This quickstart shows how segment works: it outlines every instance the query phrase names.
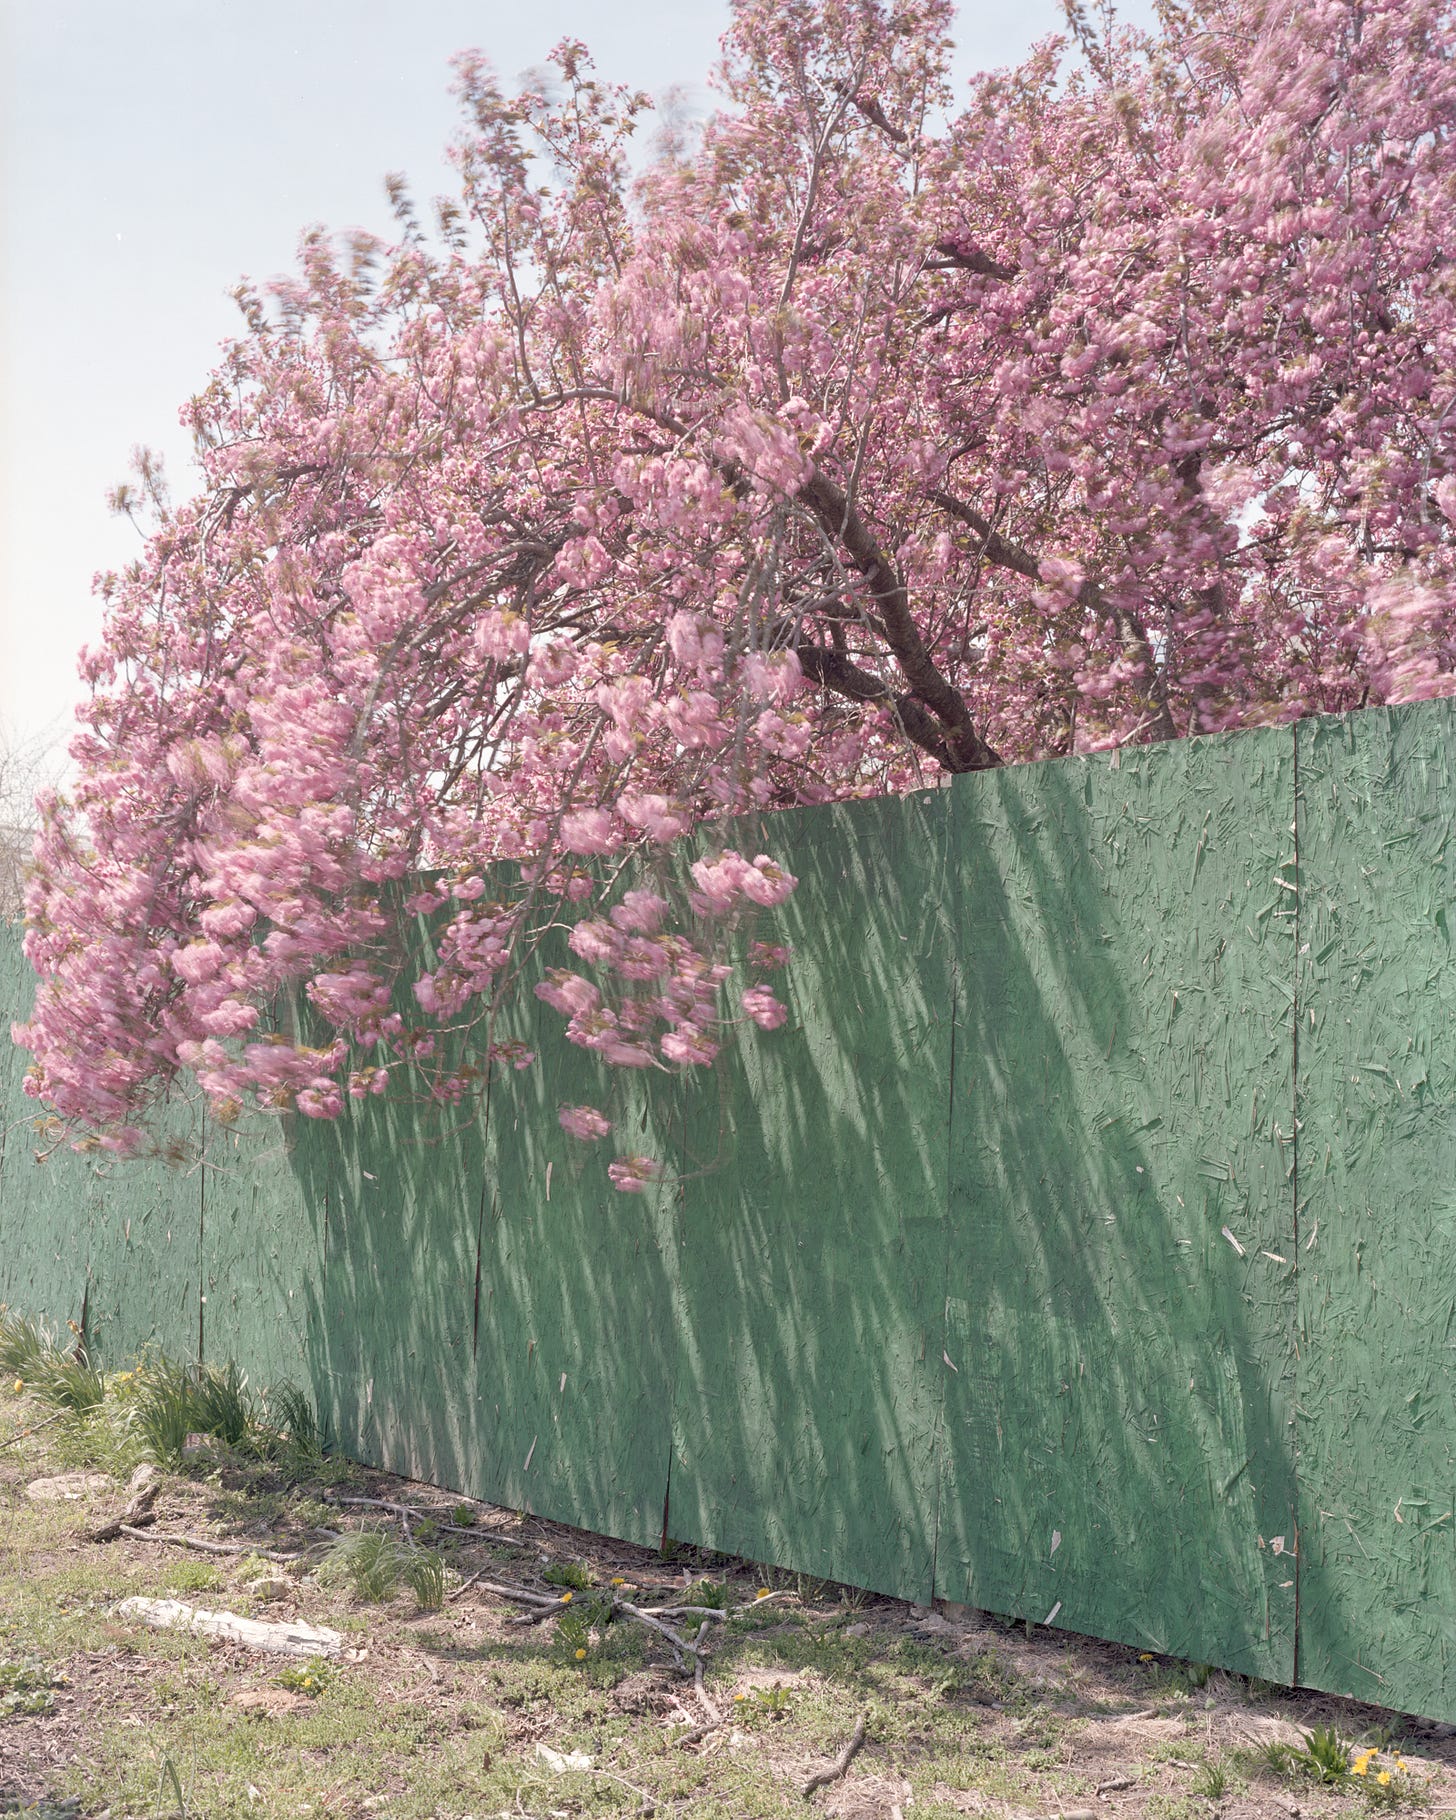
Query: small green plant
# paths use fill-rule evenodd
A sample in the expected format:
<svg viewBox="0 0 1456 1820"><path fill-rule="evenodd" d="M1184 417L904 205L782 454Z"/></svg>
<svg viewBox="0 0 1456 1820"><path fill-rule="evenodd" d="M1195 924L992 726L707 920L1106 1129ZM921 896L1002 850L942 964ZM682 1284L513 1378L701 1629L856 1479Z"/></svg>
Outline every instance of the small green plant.
<svg viewBox="0 0 1456 1820"><path fill-rule="evenodd" d="M1335 1784L1345 1779L1350 1769L1350 1748L1333 1727L1321 1726L1306 1734L1302 1747L1286 1747L1288 1765L1293 1772L1303 1775L1321 1784Z"/></svg>
<svg viewBox="0 0 1456 1820"><path fill-rule="evenodd" d="M403 1563L402 1577L414 1594L418 1610L422 1612L435 1612L442 1609L445 1601L446 1569L442 1557L432 1549L419 1549L408 1554Z"/></svg>
<svg viewBox="0 0 1456 1820"><path fill-rule="evenodd" d="M332 1671L328 1663L321 1658L311 1658L302 1664L285 1668L275 1679L275 1684L285 1690L311 1698L318 1698L331 1683Z"/></svg>
<svg viewBox="0 0 1456 1820"><path fill-rule="evenodd" d="M65 1684L65 1677L46 1668L36 1661L27 1659L18 1661L0 1661L0 1719L49 1713L55 1709L54 1689Z"/></svg>
<svg viewBox="0 0 1456 1820"><path fill-rule="evenodd" d="M5 1308L0 1308L0 1372L7 1378L19 1377L23 1382L33 1378L37 1366L53 1348L47 1338L35 1324Z"/></svg>
<svg viewBox="0 0 1456 1820"><path fill-rule="evenodd" d="M239 1448L248 1442L256 1424L255 1402L248 1392L246 1377L231 1360L226 1366L203 1364L196 1369L196 1431L223 1441L228 1447Z"/></svg>
<svg viewBox="0 0 1456 1820"><path fill-rule="evenodd" d="M305 1391L288 1382L269 1389L265 1399L267 1425L285 1442L288 1449L306 1459L316 1459L322 1456L323 1450L321 1430L313 1403Z"/></svg>
<svg viewBox="0 0 1456 1820"><path fill-rule="evenodd" d="M727 1610L731 1603L730 1589L726 1584L703 1579L693 1583L682 1600L683 1605L715 1610Z"/></svg>
<svg viewBox="0 0 1456 1820"><path fill-rule="evenodd" d="M479 1520L474 1506L467 1504L460 1504L452 1507L448 1515L448 1521L452 1526L460 1528L469 1528L475 1526Z"/></svg>
<svg viewBox="0 0 1456 1820"><path fill-rule="evenodd" d="M379 1603L388 1599L399 1585L404 1565L401 1547L390 1533L377 1529L353 1533L340 1538L328 1552L324 1568L330 1577L336 1573L345 1579L360 1602Z"/></svg>
<svg viewBox="0 0 1456 1820"><path fill-rule="evenodd" d="M174 1469L179 1466L189 1437L199 1431L197 1426L198 1404L195 1385L185 1367L163 1357L148 1365L144 1375L136 1380L134 1415L136 1427L151 1458L159 1465Z"/></svg>
<svg viewBox="0 0 1456 1820"><path fill-rule="evenodd" d="M14 1387L27 1390L39 1401L56 1410L82 1414L99 1407L105 1395L105 1381L101 1373L90 1366L77 1328L77 1343L71 1352L60 1347L42 1328L5 1309L0 1309L0 1373L14 1380Z"/></svg>
<svg viewBox="0 0 1456 1820"><path fill-rule="evenodd" d="M542 1577L547 1584L580 1592L589 1591L593 1585L592 1574L583 1564L575 1562L554 1563L543 1570Z"/></svg>
<svg viewBox="0 0 1456 1820"><path fill-rule="evenodd" d="M1192 1785L1192 1793L1214 1803L1224 1800L1230 1789L1230 1777L1227 1767L1220 1758L1214 1758L1203 1765L1195 1776Z"/></svg>
<svg viewBox="0 0 1456 1820"><path fill-rule="evenodd" d="M736 1716L746 1718L766 1718L773 1721L783 1720L790 1709L790 1695L780 1682L775 1681L770 1686L757 1688L747 1695L734 1695Z"/></svg>
<svg viewBox="0 0 1456 1820"><path fill-rule="evenodd" d="M159 1815L163 1813L162 1802L169 1785L174 1804L168 1812L178 1820L187 1820L188 1809L176 1768L170 1756L163 1755L159 1774L157 1807Z"/></svg>

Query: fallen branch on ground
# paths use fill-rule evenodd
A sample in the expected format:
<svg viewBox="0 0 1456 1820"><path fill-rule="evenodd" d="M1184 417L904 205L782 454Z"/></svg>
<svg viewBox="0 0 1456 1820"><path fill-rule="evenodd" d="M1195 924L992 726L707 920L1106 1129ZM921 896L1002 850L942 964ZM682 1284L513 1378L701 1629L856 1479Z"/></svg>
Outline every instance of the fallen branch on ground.
<svg viewBox="0 0 1456 1820"><path fill-rule="evenodd" d="M1096 1795L1101 1797L1108 1793L1126 1789L1135 1786L1137 1778L1128 1776L1124 1776L1111 1779L1097 1786Z"/></svg>
<svg viewBox="0 0 1456 1820"><path fill-rule="evenodd" d="M849 1741L832 1766L827 1770L818 1772L806 1781L801 1792L806 1799L819 1789L829 1785L843 1777L866 1740L867 1712L862 1712L858 1718Z"/></svg>
<svg viewBox="0 0 1456 1820"><path fill-rule="evenodd" d="M721 1713L706 1691L703 1675L703 1665L701 1656L695 1656L694 1665L694 1678L695 1690L702 1705L709 1718L715 1725L721 1723Z"/></svg>
<svg viewBox="0 0 1456 1820"><path fill-rule="evenodd" d="M399 1516L407 1522L431 1523L438 1531L471 1537L475 1540L509 1548L526 1549L534 1545L522 1540L505 1536L487 1526L463 1525L447 1522L430 1509L405 1505L391 1500L339 1495L327 1500L341 1505L362 1506L383 1509Z"/></svg>
<svg viewBox="0 0 1456 1820"><path fill-rule="evenodd" d="M89 1532L86 1539L94 1543L108 1542L117 1539L129 1524L136 1528L154 1522L156 1518L153 1508L161 1487L160 1476L152 1476L144 1481L120 1516ZM141 1467L138 1476L149 1471L147 1467Z"/></svg>
<svg viewBox="0 0 1456 1820"><path fill-rule="evenodd" d="M219 1543L187 1535L156 1532L123 1522L115 1526L119 1533L133 1538L184 1547L199 1552L220 1556L255 1555L261 1558L280 1563L290 1563L302 1558L300 1554L273 1550L254 1544L233 1544Z"/></svg>

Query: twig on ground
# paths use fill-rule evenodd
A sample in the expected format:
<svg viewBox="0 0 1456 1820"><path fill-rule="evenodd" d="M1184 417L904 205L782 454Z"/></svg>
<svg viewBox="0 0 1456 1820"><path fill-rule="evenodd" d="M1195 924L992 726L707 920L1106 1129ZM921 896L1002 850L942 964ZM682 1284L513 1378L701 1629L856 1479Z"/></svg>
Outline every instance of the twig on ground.
<svg viewBox="0 0 1456 1820"><path fill-rule="evenodd" d="M154 1506L161 1487L160 1477L151 1477L137 1492L123 1512L116 1518L89 1532L86 1539L94 1543L108 1542L117 1539L128 1524L138 1527L156 1522ZM143 1467L138 1471L147 1472L148 1468Z"/></svg>
<svg viewBox="0 0 1456 1820"><path fill-rule="evenodd" d="M482 1589L507 1599L549 1610L560 1607L563 1603L560 1596L550 1597L521 1588L479 1577L477 1583Z"/></svg>
<svg viewBox="0 0 1456 1820"><path fill-rule="evenodd" d="M1135 1786L1137 1778L1129 1776L1122 1776L1107 1781L1098 1785L1095 1792L1097 1796L1101 1797L1108 1793L1125 1789Z"/></svg>
<svg viewBox="0 0 1456 1820"><path fill-rule="evenodd" d="M676 1666L681 1670L686 1671L685 1653L696 1657L698 1653L696 1645L688 1642L650 1612L630 1602L614 1597L613 1609L627 1614L664 1637L672 1649Z"/></svg>
<svg viewBox="0 0 1456 1820"><path fill-rule="evenodd" d="M863 1711L858 1718L848 1743L830 1768L816 1773L805 1782L800 1792L806 1799L819 1789L829 1785L843 1777L865 1742L868 1713Z"/></svg>
<svg viewBox="0 0 1456 1820"><path fill-rule="evenodd" d="M302 1558L299 1554L272 1550L252 1543L242 1544L219 1543L183 1534L161 1533L122 1522L116 1526L119 1533L133 1538L184 1547L199 1552L220 1556L254 1555L277 1563L290 1563Z"/></svg>
<svg viewBox="0 0 1456 1820"><path fill-rule="evenodd" d="M528 1549L534 1544L499 1534L488 1526L462 1525L448 1522L430 1509L406 1505L390 1500L353 1496L337 1495L328 1501L342 1505L363 1506L381 1509L396 1515L408 1522L431 1523L437 1531L467 1536L481 1543L518 1549Z"/></svg>
<svg viewBox="0 0 1456 1820"><path fill-rule="evenodd" d="M709 1718L715 1725L721 1723L721 1713L706 1691L703 1674L703 1664L701 1656L697 1655L694 1660L694 1678L695 1690L702 1705Z"/></svg>
<svg viewBox="0 0 1456 1820"><path fill-rule="evenodd" d="M62 1409L40 1422L23 1426L0 1443L0 1448L7 1448L18 1443L24 1439L41 1431L58 1422L72 1411Z"/></svg>
<svg viewBox="0 0 1456 1820"><path fill-rule="evenodd" d="M476 1573L467 1578L447 1595L447 1600L452 1602L458 1599L484 1576L480 1573Z"/></svg>

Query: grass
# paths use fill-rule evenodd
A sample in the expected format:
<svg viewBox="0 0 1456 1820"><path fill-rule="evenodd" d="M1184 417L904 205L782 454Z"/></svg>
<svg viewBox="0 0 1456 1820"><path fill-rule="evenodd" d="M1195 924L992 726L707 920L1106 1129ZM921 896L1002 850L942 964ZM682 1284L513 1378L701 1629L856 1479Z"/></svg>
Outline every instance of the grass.
<svg viewBox="0 0 1456 1820"><path fill-rule="evenodd" d="M0 1784L23 1772L29 1789L140 1819L289 1820L337 1814L411 1820L557 1811L589 1819L655 1807L712 1820L770 1820L803 1813L803 1766L832 1762L864 1711L870 1737L852 1772L880 1791L845 1809L944 1820L972 1809L1044 1815L1096 1804L1099 1781L1122 1772L1137 1778L1125 1808L1161 1820L1203 1820L1234 1791L1299 1775L1301 1803L1326 1800L1328 1817L1419 1798L1426 1772L1354 1777L1322 1784L1284 1758L1253 1766L1234 1755L1249 1695L1225 1676L1195 1691L1175 1664L1140 1665L1133 1653L984 1621L952 1634L918 1632L897 1602L680 1548L693 1581L628 1548L531 1525L532 1550L500 1554L475 1510L416 1487L388 1487L319 1449L312 1406L253 1392L238 1373L203 1374L155 1360L105 1377L103 1398L0 1456L0 1689L47 1706L0 1720ZM331 1663L280 1663L118 1621L115 1606L129 1594L168 1594L265 1618L271 1608L248 1604L247 1581L280 1571L257 1556L197 1557L139 1539L101 1546L83 1540L97 1506L32 1504L21 1487L66 1457L152 1451L142 1417L175 1405L222 1428L202 1455L181 1444L165 1482L158 1527L293 1552L285 1612L344 1632L347 1652ZM700 1608L679 1627L703 1632L706 1694L730 1719L711 1750L676 1743L702 1717L690 1677L677 1676L661 1639L612 1610L613 1581L639 1602ZM329 1495L340 1489L427 1506L435 1525L431 1547L413 1540ZM513 1624L511 1606L490 1595L446 1596L477 1572L562 1596L542 1623ZM1152 1678L1168 1686L1175 1729L1140 1741L1120 1719L1146 1705ZM5 1387L0 1402L14 1431L45 1406ZM551 1768L536 1744L591 1760L591 1770ZM1223 1749L1204 1741L1226 1708ZM782 1596L758 1607L754 1593L775 1581ZM316 1534L350 1525L339 1542Z"/></svg>

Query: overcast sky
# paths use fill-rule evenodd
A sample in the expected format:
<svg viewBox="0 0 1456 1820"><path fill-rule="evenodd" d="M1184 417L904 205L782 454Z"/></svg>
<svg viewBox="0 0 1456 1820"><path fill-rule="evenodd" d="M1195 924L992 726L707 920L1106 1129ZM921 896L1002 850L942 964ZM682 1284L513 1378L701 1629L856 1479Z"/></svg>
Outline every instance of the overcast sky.
<svg viewBox="0 0 1456 1820"><path fill-rule="evenodd" d="M381 179L398 169L423 201L454 186L441 152L456 127L447 63L454 50L477 45L508 79L538 64L563 35L586 40L602 75L660 94L676 85L697 111L712 105L706 80L727 18L727 0L535 0L529 5L470 0L101 0L0 0L0 249L0 424L0 741L63 747L80 689L75 654L101 627L90 578L136 553L137 534L104 504L138 443L163 452L175 495L191 492L189 441L177 424L177 407L200 386L239 319L227 292L242 274L260 280L291 267L298 231L310 223L391 231ZM1024 0L1015 10L983 4L964 7L957 31L959 73L1011 61L1062 20L1057 0ZM1139 18L1150 10L1142 0L1122 10Z"/></svg>

